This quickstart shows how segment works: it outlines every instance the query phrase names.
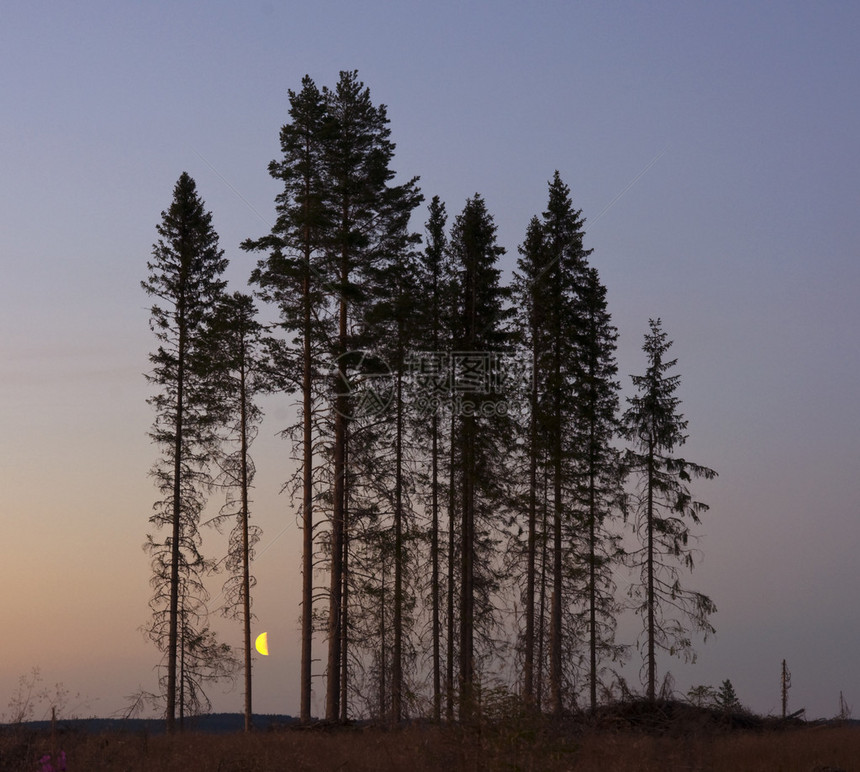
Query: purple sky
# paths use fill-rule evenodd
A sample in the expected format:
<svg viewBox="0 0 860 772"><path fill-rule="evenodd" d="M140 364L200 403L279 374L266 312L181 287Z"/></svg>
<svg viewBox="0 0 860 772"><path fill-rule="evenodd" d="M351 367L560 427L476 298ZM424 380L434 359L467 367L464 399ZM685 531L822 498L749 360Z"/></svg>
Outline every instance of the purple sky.
<svg viewBox="0 0 860 772"><path fill-rule="evenodd" d="M702 646L693 668L664 658L680 689L731 679L741 700L758 712L778 711L780 662L785 657L793 674L790 709L806 707L811 717L835 714L840 690L860 707L860 620L855 612L860 525L860 302L860 157L859 8L849 3L350 3L105 3L6 2L0 14L0 458L4 535L0 571L0 714L20 675L39 665L45 680L81 693L77 714L111 715L138 686L154 689L157 652L136 630L147 618L149 565L141 548L155 491L146 475L156 454L147 437L148 300L140 289L159 217L182 170L194 176L228 255L232 288L243 288L254 259L238 250L239 241L268 231L277 187L266 173L288 110L286 94L308 72L320 86L335 84L340 69L358 69L376 102L388 104L400 177L419 175L425 196L440 195L453 215L478 190L497 220L508 275L530 216L544 209L547 181L558 168L586 218L587 237L620 335L618 358L625 394L645 362L639 348L650 316L661 316L674 346L690 437L684 455L718 470L720 478L694 488L711 509L700 530L705 561L688 582L715 599L717 638ZM258 630L269 630L271 657L257 659L255 708L261 712L297 712L299 541L292 504L277 492L289 469L288 446L274 437L291 413L289 400L272 398L254 451L258 467L256 509L265 547L256 564ZM241 687L228 694L212 690L216 710L241 710ZM239 643L239 626L223 625L226 639Z"/></svg>

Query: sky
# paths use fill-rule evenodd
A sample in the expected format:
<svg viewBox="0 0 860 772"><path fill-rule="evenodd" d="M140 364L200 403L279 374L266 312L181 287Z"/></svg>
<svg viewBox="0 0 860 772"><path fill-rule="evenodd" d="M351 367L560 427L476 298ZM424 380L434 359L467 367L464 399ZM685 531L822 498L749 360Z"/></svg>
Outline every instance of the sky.
<svg viewBox="0 0 860 772"><path fill-rule="evenodd" d="M814 717L835 715L841 693L860 710L860 622L856 601L860 522L860 305L856 298L860 282L860 46L860 5L832 2L435 2L46 2L6 1L0 9L0 518L0 715L21 676L38 666L45 686L61 683L70 694L66 714L108 716L121 711L130 693L155 688L157 652L138 630L147 620L150 568L142 548L156 491L147 473L157 454L149 439L148 354L156 345L147 325L149 301L141 287L159 220L182 170L194 176L229 260L230 288L243 290L256 258L238 249L240 241L269 231L278 186L266 173L288 113L287 93L308 73L320 85L335 85L340 70L357 69L375 102L388 105L398 181L417 175L427 200L438 193L453 216L479 191L498 225L505 277L510 277L529 219L545 207L548 181L558 169L585 219L586 245L608 291L609 310L619 331L618 362L624 397L632 394L629 375L643 371L642 339L651 317L661 317L678 363L682 409L690 425L683 455L720 473L693 490L710 508L698 530L703 560L687 583L715 600L717 635L698 647L695 666L661 657L657 669L672 672L678 691L731 679L741 701L757 712L779 712L781 661L793 672L788 707ZM256 631L269 631L270 656L255 659L255 711L298 713L300 542L293 501L278 492L292 469L289 446L276 436L294 413L287 396L265 399L266 417L254 448L257 473L254 514L264 533L257 561ZM215 711L241 711L242 690L211 689ZM227 641L240 644L238 624L218 623ZM618 636L631 643L637 628L628 618ZM323 708L324 683L315 685L315 711ZM423 231L425 207L412 225Z"/></svg>

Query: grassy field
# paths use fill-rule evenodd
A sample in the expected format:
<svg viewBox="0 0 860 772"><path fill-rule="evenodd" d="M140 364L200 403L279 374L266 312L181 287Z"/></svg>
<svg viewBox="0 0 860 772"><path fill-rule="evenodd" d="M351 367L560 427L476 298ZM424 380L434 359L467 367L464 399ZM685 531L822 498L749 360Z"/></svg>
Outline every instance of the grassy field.
<svg viewBox="0 0 860 772"><path fill-rule="evenodd" d="M41 772L40 757L65 751L68 772L263 772L327 770L428 772L432 770L533 770L537 772L560 770L605 770L609 772L664 772L668 770L747 772L827 772L860 770L860 728L852 726L806 726L769 730L693 728L657 733L636 728L612 729L542 722L510 721L468 729L425 725L394 729L379 727L312 729L216 735L189 733L173 736L117 732L99 734L34 732L25 729L7 730L0 736L0 769L4 772Z"/></svg>

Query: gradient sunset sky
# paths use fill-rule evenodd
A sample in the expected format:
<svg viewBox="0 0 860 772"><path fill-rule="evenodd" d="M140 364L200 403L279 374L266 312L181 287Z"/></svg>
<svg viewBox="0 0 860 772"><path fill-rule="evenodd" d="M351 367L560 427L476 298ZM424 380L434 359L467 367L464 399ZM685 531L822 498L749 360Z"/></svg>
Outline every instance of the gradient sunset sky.
<svg viewBox="0 0 860 772"><path fill-rule="evenodd" d="M340 69L357 69L375 102L388 104L399 180L419 175L426 199L439 194L453 217L477 190L496 219L508 279L531 215L542 212L555 168L573 191L620 336L618 358L624 397L632 394L629 375L643 371L642 339L650 317L661 317L680 365L682 410L690 422L685 457L718 470L719 478L693 488L711 508L699 530L704 559L688 584L709 594L718 606L716 638L702 645L694 667L661 657L659 671L672 670L679 691L731 679L742 702L758 712L778 712L780 663L785 658L794 677L788 706L814 717L836 714L840 692L860 710L860 615L857 610L860 529L860 5L844 2L308 2L10 2L0 8L0 462L2 545L0 553L0 715L20 675L38 665L47 684L61 682L80 697L68 706L77 715L111 715L136 689L155 689L157 651L137 630L148 618L150 563L142 550L155 490L147 474L157 452L146 436L154 415L148 406L149 300L140 288L160 217L182 170L194 176L229 259L231 289L243 289L257 257L239 251L239 242L268 232L278 187L266 172L287 115L287 93L307 72L320 85L335 85ZM256 658L255 711L298 713L300 543L294 504L278 491L291 470L289 445L275 436L293 415L290 397L270 397L254 454L258 469L254 516L264 532L257 562L256 631L268 630L271 656ZM241 685L210 691L216 711L241 711ZM218 623L228 642L240 644L239 624ZM618 638L632 643L638 621L623 620ZM422 232L427 208L421 208L413 226ZM627 671L635 684L639 661L635 655ZM323 680L317 681L315 706L323 705Z"/></svg>

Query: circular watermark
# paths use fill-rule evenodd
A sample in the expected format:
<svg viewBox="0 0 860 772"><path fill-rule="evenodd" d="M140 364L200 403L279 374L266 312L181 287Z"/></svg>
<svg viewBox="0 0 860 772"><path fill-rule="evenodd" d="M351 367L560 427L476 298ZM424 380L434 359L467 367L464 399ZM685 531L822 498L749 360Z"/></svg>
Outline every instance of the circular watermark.
<svg viewBox="0 0 860 772"><path fill-rule="evenodd" d="M352 350L339 355L332 363L331 372L335 385L336 406L334 411L348 419L371 418L382 414L388 409L394 398L392 371L385 360L375 354L362 350Z"/></svg>

